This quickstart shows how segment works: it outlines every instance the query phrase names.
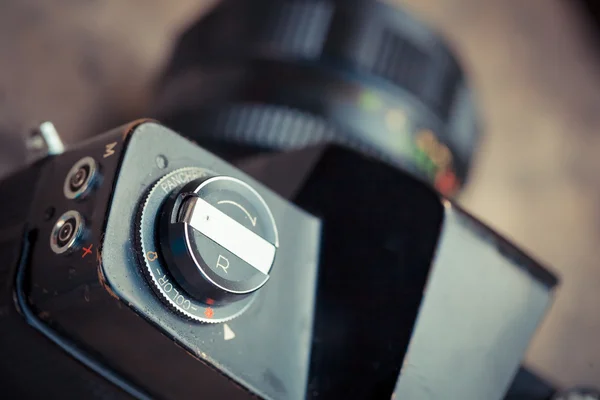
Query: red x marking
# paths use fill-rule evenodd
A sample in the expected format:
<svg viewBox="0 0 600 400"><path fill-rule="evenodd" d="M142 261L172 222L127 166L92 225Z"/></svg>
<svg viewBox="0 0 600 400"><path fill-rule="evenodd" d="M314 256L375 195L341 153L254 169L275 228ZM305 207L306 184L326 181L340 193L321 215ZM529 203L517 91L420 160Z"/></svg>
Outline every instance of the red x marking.
<svg viewBox="0 0 600 400"><path fill-rule="evenodd" d="M92 253L92 249L91 251L93 245L91 243L88 248L83 247L83 253L81 258L84 258L87 254L91 254Z"/></svg>

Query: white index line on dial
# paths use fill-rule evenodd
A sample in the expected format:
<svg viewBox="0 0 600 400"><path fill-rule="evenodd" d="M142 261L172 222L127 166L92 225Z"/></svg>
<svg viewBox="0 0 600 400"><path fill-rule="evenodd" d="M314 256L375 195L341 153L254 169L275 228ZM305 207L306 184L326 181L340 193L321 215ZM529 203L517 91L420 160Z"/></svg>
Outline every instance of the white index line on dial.
<svg viewBox="0 0 600 400"><path fill-rule="evenodd" d="M262 273L267 275L272 265L276 250L275 246L204 200L198 197L193 197L187 201L186 208L182 220L193 228L243 260Z"/></svg>

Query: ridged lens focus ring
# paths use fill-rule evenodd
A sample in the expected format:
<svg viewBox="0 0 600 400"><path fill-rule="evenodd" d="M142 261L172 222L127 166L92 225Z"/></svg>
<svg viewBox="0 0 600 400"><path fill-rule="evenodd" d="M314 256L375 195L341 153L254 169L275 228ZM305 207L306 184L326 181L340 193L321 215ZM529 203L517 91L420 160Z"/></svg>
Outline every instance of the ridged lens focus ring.
<svg viewBox="0 0 600 400"><path fill-rule="evenodd" d="M171 126L226 157L235 157L238 147L263 151L302 147L318 141L334 141L357 146L409 170L448 194L456 191L466 179L477 135L474 111L460 66L442 40L427 27L400 10L375 1L341 0L336 1L264 0L253 1L225 0L183 36L163 79L161 95L156 105L158 117ZM288 122L295 111L294 122L305 127L314 123L313 134ZM247 116L248 127L241 126L241 116Z"/></svg>

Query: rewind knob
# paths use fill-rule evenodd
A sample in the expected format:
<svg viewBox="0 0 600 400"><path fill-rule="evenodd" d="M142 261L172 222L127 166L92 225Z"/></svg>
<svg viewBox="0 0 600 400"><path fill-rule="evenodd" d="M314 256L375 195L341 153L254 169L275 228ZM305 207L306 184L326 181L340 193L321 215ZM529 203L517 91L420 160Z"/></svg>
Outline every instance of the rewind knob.
<svg viewBox="0 0 600 400"><path fill-rule="evenodd" d="M162 208L158 233L159 246L169 273L188 295L201 302L216 306L229 304L243 299L263 286L268 281L278 246L278 234L272 214L263 198L250 186L241 180L226 176L215 176L193 180L169 197Z"/></svg>

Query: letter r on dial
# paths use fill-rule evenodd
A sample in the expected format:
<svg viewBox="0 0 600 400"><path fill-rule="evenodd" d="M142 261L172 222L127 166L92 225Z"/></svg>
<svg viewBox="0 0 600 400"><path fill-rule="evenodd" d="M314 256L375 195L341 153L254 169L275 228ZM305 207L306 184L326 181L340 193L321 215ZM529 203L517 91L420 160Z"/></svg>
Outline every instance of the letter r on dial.
<svg viewBox="0 0 600 400"><path fill-rule="evenodd" d="M216 266L218 269L219 267L222 268L227 274L227 270L229 267L229 262L227 258L219 254Z"/></svg>

